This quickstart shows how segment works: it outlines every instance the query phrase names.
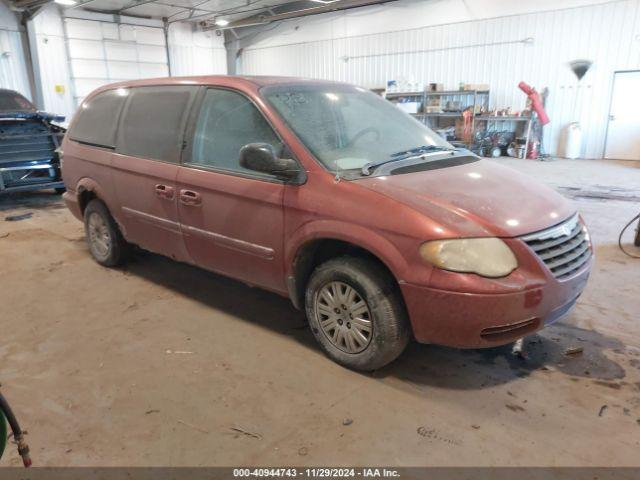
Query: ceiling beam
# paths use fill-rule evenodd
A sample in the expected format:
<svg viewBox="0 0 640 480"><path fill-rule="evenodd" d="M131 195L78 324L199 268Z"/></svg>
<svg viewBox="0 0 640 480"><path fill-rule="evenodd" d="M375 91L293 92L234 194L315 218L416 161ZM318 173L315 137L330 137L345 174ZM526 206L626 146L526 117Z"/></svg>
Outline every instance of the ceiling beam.
<svg viewBox="0 0 640 480"><path fill-rule="evenodd" d="M137 0L117 10L119 14L120 13L125 11L139 6L148 4L153 3L156 1L154 0Z"/></svg>
<svg viewBox="0 0 640 480"><path fill-rule="evenodd" d="M187 11L199 11L212 14L217 14L217 11L199 7L198 5L192 6L179 5L171 3L167 3L156 0L155 4L174 8L178 8ZM205 3L209 3L210 0L205 1L207 2L202 2L201 4Z"/></svg>
<svg viewBox="0 0 640 480"><path fill-rule="evenodd" d="M66 9L74 9L79 8L92 3L97 0L82 0L72 6L65 8Z"/></svg>
<svg viewBox="0 0 640 480"><path fill-rule="evenodd" d="M13 2L13 6L20 9L27 8L29 8L46 3L47 3L51 0L14 0Z"/></svg>
<svg viewBox="0 0 640 480"><path fill-rule="evenodd" d="M213 16L216 17L239 15L251 12L262 12L268 9L277 7L262 6L247 8L257 4L265 0L247 0L246 5L229 8L209 13L201 14L188 18L192 21L199 19L205 19ZM280 7L296 2L292 2L281 4ZM212 0L208 0L202 3L207 3Z"/></svg>
<svg viewBox="0 0 640 480"><path fill-rule="evenodd" d="M198 22L203 30L225 30L263 25L277 21L343 10L391 2L397 0L339 0L317 6L309 6L311 2L304 0L294 2L282 5L278 9L272 8L277 13L268 15L260 14L234 21L223 27L217 26L211 18ZM288 10L283 11L284 7Z"/></svg>

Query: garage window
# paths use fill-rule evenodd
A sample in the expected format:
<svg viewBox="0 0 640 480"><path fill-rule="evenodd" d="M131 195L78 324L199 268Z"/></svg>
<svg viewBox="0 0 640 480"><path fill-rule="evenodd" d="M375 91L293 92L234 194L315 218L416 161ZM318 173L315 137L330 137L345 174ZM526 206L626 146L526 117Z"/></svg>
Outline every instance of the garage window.
<svg viewBox="0 0 640 480"><path fill-rule="evenodd" d="M141 87L132 89L120 126L117 145L117 152L126 155L177 163L179 159L182 146L184 125L190 103L196 89L192 87L173 86L169 87Z"/></svg>
<svg viewBox="0 0 640 480"><path fill-rule="evenodd" d="M100 93L82 105L77 114L69 134L69 138L73 140L88 144L110 148L114 148L117 125L120 112L125 101L128 91L124 89L111 90Z"/></svg>
<svg viewBox="0 0 640 480"><path fill-rule="evenodd" d="M250 143L271 143L279 156L283 147L279 139L258 109L243 95L228 90L216 89L208 89L199 114L194 136L192 153L190 163L233 171L247 172L255 176L256 171L250 171L239 165L240 148Z"/></svg>

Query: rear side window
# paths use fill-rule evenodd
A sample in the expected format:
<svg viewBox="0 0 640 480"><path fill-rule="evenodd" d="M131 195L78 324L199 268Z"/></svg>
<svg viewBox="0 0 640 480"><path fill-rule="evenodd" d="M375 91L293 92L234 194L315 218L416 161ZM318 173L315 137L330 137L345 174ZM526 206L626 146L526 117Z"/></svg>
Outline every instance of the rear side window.
<svg viewBox="0 0 640 480"><path fill-rule="evenodd" d="M255 176L256 172L248 170L240 166L239 161L241 148L250 143L270 143L275 149L276 153L280 155L283 149L282 143L261 113L250 100L238 93L221 89L208 89L201 107L195 130L190 163L233 171L246 172Z"/></svg>
<svg viewBox="0 0 640 480"><path fill-rule="evenodd" d="M111 148L115 148L115 139L118 120L120 112L125 101L128 90L124 89L116 89L102 92L82 104L77 113L72 126L69 132L69 138L76 141L93 145Z"/></svg>
<svg viewBox="0 0 640 480"><path fill-rule="evenodd" d="M158 86L156 87L140 87L131 89L130 98L125 109L119 130L117 145L117 152L126 155L158 160L175 163L179 161L183 138L183 130L189 106L196 89L189 86Z"/></svg>

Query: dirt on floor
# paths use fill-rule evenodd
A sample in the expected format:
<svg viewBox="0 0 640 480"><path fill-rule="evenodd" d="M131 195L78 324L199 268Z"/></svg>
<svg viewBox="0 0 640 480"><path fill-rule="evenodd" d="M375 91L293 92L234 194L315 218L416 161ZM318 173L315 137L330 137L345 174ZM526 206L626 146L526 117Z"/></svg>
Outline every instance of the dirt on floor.
<svg viewBox="0 0 640 480"><path fill-rule="evenodd" d="M596 264L589 286L571 314L562 321L525 340L526 360L513 355L510 348L465 351L413 343L397 362L373 374L354 373L328 361L316 345L302 315L286 299L150 253L139 252L125 268L107 270L93 262L86 248L82 226L63 206L59 197L47 192L0 197L0 329L0 382L27 431L35 465L61 466L216 465L545 465L639 465L640 427L640 261L625 256L617 247L618 230L639 210L640 165L600 161L563 161L537 162L506 159L500 161L554 185L573 199L590 227L596 250ZM1 465L19 465L17 455L9 448ZM6 222L7 217L31 213L29 217Z"/></svg>

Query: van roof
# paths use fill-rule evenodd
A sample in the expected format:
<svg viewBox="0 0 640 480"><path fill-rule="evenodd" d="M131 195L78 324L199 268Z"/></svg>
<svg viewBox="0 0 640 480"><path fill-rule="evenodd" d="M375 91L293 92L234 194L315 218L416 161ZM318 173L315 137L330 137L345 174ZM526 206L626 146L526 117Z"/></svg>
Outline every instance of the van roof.
<svg viewBox="0 0 640 480"><path fill-rule="evenodd" d="M275 76L243 76L221 75L212 75L208 76L168 77L127 81L119 82L103 86L98 90L105 90L114 88L165 85L183 85L187 84L204 85L230 84L242 85L252 84L260 87L268 85L287 84L308 84L312 83L323 84L337 84L343 82L338 82L295 77Z"/></svg>

